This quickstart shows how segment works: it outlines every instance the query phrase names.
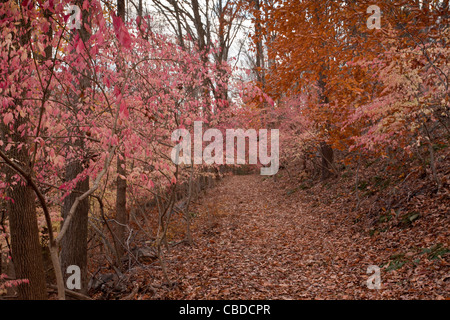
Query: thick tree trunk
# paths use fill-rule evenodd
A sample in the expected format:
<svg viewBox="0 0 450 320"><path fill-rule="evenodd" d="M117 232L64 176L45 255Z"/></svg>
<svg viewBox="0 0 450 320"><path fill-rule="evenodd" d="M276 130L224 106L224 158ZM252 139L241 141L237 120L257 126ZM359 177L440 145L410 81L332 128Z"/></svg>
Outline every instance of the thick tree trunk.
<svg viewBox="0 0 450 320"><path fill-rule="evenodd" d="M7 202L7 212L9 217L12 255L15 271L16 279L27 279L30 284L22 284L18 286L19 299L28 300L38 300L47 299L46 283L42 252L42 248L40 244L35 202L36 198L35 194L32 188L25 183L21 178L16 185L12 185L8 193L8 197L14 200ZM23 164L29 164L31 161L28 151L24 147L20 151L13 147L7 155ZM17 180L12 176L17 176L16 172L10 168L6 168L6 179L9 184ZM26 142L27 138L15 134L13 138L17 144ZM15 124L16 129L20 125L22 121L17 120Z"/></svg>
<svg viewBox="0 0 450 320"><path fill-rule="evenodd" d="M11 236L12 255L17 279L25 279L29 280L29 284L22 284L18 286L19 299L28 300L40 300L47 299L46 285L41 246L39 240L38 224L37 223L34 191L30 187L21 185L16 185L8 196L15 200L13 205L10 201L8 208Z"/></svg>
<svg viewBox="0 0 450 320"><path fill-rule="evenodd" d="M13 188L9 195L14 201L14 205L10 202L8 207L9 218L11 233L11 244L16 277L18 279L25 279L29 280L29 284L22 284L18 286L19 299L30 300L34 299L38 300L47 299L46 285L41 246L39 240L39 235L36 215L35 198L34 192L30 187L21 185Z"/></svg>
<svg viewBox="0 0 450 320"><path fill-rule="evenodd" d="M75 265L79 267L81 272L81 290L73 289L72 290L86 294L88 281L87 274L87 248L88 226L89 202L89 198L84 199L86 200L81 201L70 223L66 233L62 239L61 244L61 251L60 256L61 266L64 277L64 283L70 275L66 273L68 266ZM85 180L78 182L74 190L64 200L62 215L65 220L71 208L77 197L89 190L89 180L88 176ZM75 160L66 166L66 181L70 181L76 178L83 170L83 166L79 160Z"/></svg>

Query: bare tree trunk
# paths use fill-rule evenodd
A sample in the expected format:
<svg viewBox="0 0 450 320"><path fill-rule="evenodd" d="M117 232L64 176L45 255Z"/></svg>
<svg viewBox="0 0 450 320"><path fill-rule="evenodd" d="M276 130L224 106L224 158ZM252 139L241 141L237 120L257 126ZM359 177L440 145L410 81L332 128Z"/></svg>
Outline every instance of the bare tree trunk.
<svg viewBox="0 0 450 320"><path fill-rule="evenodd" d="M256 50L256 69L257 67L256 73L258 82L262 84L262 88L265 88L265 63L263 45L263 39L262 32L261 19L257 16L255 23L255 33L257 37ZM256 12L260 12L261 7L260 4L260 0L254 0L254 6Z"/></svg>
<svg viewBox="0 0 450 320"><path fill-rule="evenodd" d="M30 284L22 284L18 286L19 299L27 300L36 299L38 300L47 299L45 274L42 257L42 249L40 245L38 228L36 216L35 195L32 189L27 186L20 185L15 187L8 195L15 201L14 204L9 203L8 207L11 236L12 254L16 277L18 279L27 279Z"/></svg>
<svg viewBox="0 0 450 320"><path fill-rule="evenodd" d="M17 279L27 279L30 284L22 284L18 286L19 299L27 300L36 299L38 300L47 299L45 274L42 257L42 249L40 245L35 203L35 195L32 189L28 186L18 185L13 188L9 195L14 200L14 204L9 202L8 208L11 236L12 255ZM13 176L16 173L10 172Z"/></svg>
<svg viewBox="0 0 450 320"><path fill-rule="evenodd" d="M126 175L125 164L125 158L120 159L120 155L117 158L117 171L118 175L117 180L116 205L116 223L115 232L117 239L119 243L117 247L117 254L120 260L124 256L125 252L125 243L127 234L126 233L127 229L126 226L128 223L128 216L126 210L126 198L127 184L126 180L120 177Z"/></svg>
<svg viewBox="0 0 450 320"><path fill-rule="evenodd" d="M188 197L186 201L187 201L185 205L184 212L186 220L186 240L190 246L191 244L192 246L193 242L192 235L190 226L191 224L191 217L189 212L189 208L192 197L192 191L193 179L194 169L195 168L191 167L191 171L189 179L188 188Z"/></svg>
<svg viewBox="0 0 450 320"><path fill-rule="evenodd" d="M70 222L66 233L61 242L61 251L60 256L61 266L65 283L69 274L65 273L69 265L75 265L79 267L81 272L81 288L78 292L85 294L87 293L87 248L88 226L89 203L89 199L85 198L78 206L74 216ZM72 193L64 199L64 203L62 211L62 215L65 220L71 208L77 197L89 190L89 179L88 177L82 181L78 182ZM83 170L82 164L79 160L75 160L66 166L66 181L73 181Z"/></svg>
<svg viewBox="0 0 450 320"><path fill-rule="evenodd" d="M27 279L30 284L22 284L18 286L19 299L28 300L40 300L47 299L46 283L43 259L42 254L42 248L40 244L35 201L36 197L32 188L20 179L16 185L11 185L8 195L14 201L7 201L7 212L9 217L12 255L15 271L16 279ZM12 148L9 152L9 157L21 163L29 165L31 161L28 150L24 148L17 150L17 148ZM12 176L17 176L17 172L7 166L5 170L6 176L6 180L9 184L17 180ZM22 143L26 144L27 137L22 137L18 134L14 134L12 138L17 144ZM17 119L15 123L15 130L24 120ZM2 132L6 127L2 126Z"/></svg>
<svg viewBox="0 0 450 320"><path fill-rule="evenodd" d="M323 141L320 145L320 151L322 160L321 169L321 180L325 180L332 176L332 165L334 157L334 155L332 147L328 144L324 142Z"/></svg>

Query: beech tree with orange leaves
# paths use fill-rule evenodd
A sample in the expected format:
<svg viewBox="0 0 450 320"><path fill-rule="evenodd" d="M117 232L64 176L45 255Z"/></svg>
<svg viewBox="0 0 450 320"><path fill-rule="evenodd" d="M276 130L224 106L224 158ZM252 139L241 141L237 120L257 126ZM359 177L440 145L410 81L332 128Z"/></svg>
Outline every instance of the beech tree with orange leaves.
<svg viewBox="0 0 450 320"><path fill-rule="evenodd" d="M274 98L299 96L308 97L307 106L300 113L311 120L316 131L316 138L322 158L322 179L329 177L333 156L332 149L347 150L356 148L356 141L375 139L389 144L389 136L396 136L401 125L411 113L422 114L422 120L413 122L424 131L433 114L444 128L448 127L448 39L448 2L434 1L379 1L376 6L380 9L381 28L372 28L368 9L372 3L368 1L330 1L325 2L293 0L265 2L255 20L255 24L259 24L259 17L263 17L264 34L277 34L266 43L268 56L273 62L266 72L266 90ZM388 130L384 125L384 133L374 136L374 126L379 127L387 122L396 124ZM434 107L425 114L419 109L424 108L425 100ZM409 104L413 97L417 102L413 107ZM376 103L383 104L384 108L373 107ZM388 100L397 106L390 109ZM368 108L372 110L371 116L366 112ZM402 132L411 132L406 127Z"/></svg>

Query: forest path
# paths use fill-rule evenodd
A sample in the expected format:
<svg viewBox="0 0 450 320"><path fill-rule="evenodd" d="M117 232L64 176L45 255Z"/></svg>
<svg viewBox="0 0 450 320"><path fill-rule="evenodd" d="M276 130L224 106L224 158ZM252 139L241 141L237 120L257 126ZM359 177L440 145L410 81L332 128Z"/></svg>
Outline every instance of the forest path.
<svg viewBox="0 0 450 320"><path fill-rule="evenodd" d="M359 213L353 210L354 203L351 195L346 197L332 189L337 181L332 181L302 190L298 184L259 175L226 176L213 187L204 191L190 209L195 216L192 227L194 246L176 245L165 255L170 279L177 284L170 288L161 286L161 269L154 263L151 281L164 290L157 290L152 299L383 299L446 299L450 291L449 255L438 258L431 255L438 242L448 249L448 218L439 211L439 204L415 223L403 227L394 225L383 230L367 212ZM370 265L380 266L381 290L369 289L366 282L372 274L366 274ZM172 224L173 234L178 234L184 224Z"/></svg>
<svg viewBox="0 0 450 320"><path fill-rule="evenodd" d="M226 177L213 188L206 191L190 211L199 213L193 227L193 235L196 245L192 247L178 245L166 256L172 281L178 282L176 288L167 292L166 298L201 299L343 299L381 297L373 290L369 290L366 285L367 276L366 271L370 261L364 261L369 257L354 240L361 235L352 230L345 217L318 212L306 208L299 197L302 191L291 194L279 188L273 180L256 175ZM371 244L369 239L361 243Z"/></svg>

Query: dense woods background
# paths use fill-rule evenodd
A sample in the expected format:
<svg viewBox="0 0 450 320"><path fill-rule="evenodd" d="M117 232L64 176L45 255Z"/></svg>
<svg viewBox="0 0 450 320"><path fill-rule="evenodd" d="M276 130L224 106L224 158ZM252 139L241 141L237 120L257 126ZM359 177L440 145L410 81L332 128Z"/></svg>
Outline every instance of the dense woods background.
<svg viewBox="0 0 450 320"><path fill-rule="evenodd" d="M449 80L449 1L419 0L336 1L270 0L122 0L112 1L84 0L0 1L0 299L142 299L221 298L258 299L370 298L441 299L449 297L450 119ZM275 176L258 176L260 165L175 164L171 161L172 133L177 128L193 129L194 121L202 121L206 128L280 129L280 170ZM370 291L365 285L367 265L379 265L383 272L383 289ZM80 288L68 289L72 273L66 271L73 265L80 267ZM379 11L366 10L375 4Z"/></svg>

